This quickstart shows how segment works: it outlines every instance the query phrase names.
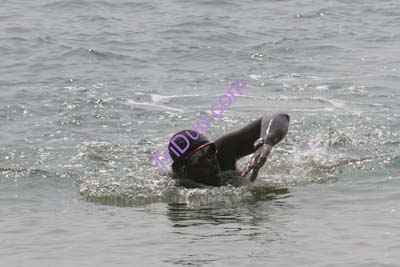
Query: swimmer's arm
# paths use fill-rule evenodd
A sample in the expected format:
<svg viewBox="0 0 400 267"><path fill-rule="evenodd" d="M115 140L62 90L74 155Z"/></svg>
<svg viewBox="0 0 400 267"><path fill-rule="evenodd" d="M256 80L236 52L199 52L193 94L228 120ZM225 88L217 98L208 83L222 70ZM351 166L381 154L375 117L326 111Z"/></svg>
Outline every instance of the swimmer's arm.
<svg viewBox="0 0 400 267"><path fill-rule="evenodd" d="M280 142L287 134L289 122L289 115L282 113L278 113L271 116L264 116L256 120L236 131L226 134L219 138L214 142L217 146L219 150L219 155L218 156L220 164L222 170L236 169L236 160L247 155L254 153L254 142L259 138L265 138L271 145L271 147Z"/></svg>
<svg viewBox="0 0 400 267"><path fill-rule="evenodd" d="M266 116L263 117L261 123L261 128L260 137L264 139L273 146L280 142L286 135L288 131L289 123L290 118L288 114L282 113L277 113L270 117Z"/></svg>
<svg viewBox="0 0 400 267"><path fill-rule="evenodd" d="M289 119L289 115L280 113L275 115L268 119L264 117L261 122L261 131L260 136L264 141L258 148L254 153L241 175L243 178L251 171L250 181L254 181L256 178L260 169L265 163L272 150L273 146L278 143L286 136L288 129Z"/></svg>

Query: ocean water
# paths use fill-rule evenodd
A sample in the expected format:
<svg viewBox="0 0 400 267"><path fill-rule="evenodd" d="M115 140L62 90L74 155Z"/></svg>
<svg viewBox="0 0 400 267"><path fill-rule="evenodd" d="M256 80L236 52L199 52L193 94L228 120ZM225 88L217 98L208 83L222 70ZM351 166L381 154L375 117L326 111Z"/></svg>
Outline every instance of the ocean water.
<svg viewBox="0 0 400 267"><path fill-rule="evenodd" d="M67 0L2 0L0 8L0 266L351 266L399 266L400 258L400 122L400 4L397 0L365 1L334 0L326 1L305 0L187 1ZM169 138L176 131L191 127L199 116L210 116L210 107L238 78L250 86L205 134L211 139L238 128L263 115L283 111L292 117L287 139L275 147L254 185L190 190L175 187L169 173L149 162L155 151L164 149ZM246 164L247 157L238 163L239 170Z"/></svg>

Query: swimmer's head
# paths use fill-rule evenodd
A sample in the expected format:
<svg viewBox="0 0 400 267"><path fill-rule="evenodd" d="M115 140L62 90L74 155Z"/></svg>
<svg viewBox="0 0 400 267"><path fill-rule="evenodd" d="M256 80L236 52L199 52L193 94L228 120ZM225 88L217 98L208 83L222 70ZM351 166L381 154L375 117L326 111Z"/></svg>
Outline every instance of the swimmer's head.
<svg viewBox="0 0 400 267"><path fill-rule="evenodd" d="M219 172L220 168L216 157L217 149L214 143L212 143L204 136L192 130L184 130L177 133L171 138L168 146L170 155L173 161L172 168L174 179L188 179L206 185L219 185L219 180L217 176ZM180 153L176 147L177 145L184 153Z"/></svg>

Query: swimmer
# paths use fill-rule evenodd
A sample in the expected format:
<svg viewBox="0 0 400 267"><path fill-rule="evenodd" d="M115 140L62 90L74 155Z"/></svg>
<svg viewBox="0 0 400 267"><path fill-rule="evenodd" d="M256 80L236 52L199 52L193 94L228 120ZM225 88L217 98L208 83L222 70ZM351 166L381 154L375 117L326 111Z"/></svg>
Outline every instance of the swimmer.
<svg viewBox="0 0 400 267"><path fill-rule="evenodd" d="M241 158L248 155L253 154L247 165L241 173L241 178L246 179L247 174L251 173L250 177L248 181L253 182L257 177L260 168L264 165L274 146L282 140L286 135L288 131L289 121L289 115L282 113L278 113L271 116L264 116L252 122L238 130L224 135L212 142L211 142L202 134L192 130L184 130L177 133L171 138L168 147L172 148L172 139L176 145L187 148L182 154L178 156L169 149L169 155L173 161L172 166L172 177L177 180L178 185L190 188L195 187L220 186L231 183L220 175L225 171L236 170L236 161ZM179 135L185 135L191 138L173 138ZM188 145L186 140L191 141Z"/></svg>

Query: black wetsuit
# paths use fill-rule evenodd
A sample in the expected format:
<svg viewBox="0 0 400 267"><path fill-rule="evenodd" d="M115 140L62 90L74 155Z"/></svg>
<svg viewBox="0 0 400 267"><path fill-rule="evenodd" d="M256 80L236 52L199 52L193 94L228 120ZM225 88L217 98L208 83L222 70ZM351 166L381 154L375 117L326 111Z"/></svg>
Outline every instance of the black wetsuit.
<svg viewBox="0 0 400 267"><path fill-rule="evenodd" d="M236 170L236 161L241 158L255 152L254 147L254 143L259 137L264 138L270 122L273 118L273 122L269 130L269 134L267 140L273 146L282 140L287 133L289 124L289 115L282 113L278 113L271 116L265 116L247 125L236 131L224 135L214 141L218 149L217 157L221 170L221 171L228 170Z"/></svg>
<svg viewBox="0 0 400 267"><path fill-rule="evenodd" d="M255 152L254 143L257 139L266 137L266 133L268 130L266 141L273 146L281 141L286 135L288 131L289 121L289 116L284 113L278 113L271 116L264 116L233 132L228 133L220 137L213 142L217 147L218 151L217 155L217 159L220 169L220 173L212 175L203 176L199 178L181 177L176 177L179 185L187 187L222 186L220 185L232 184L236 185L241 184L238 173L233 177L233 171L230 176L223 173L230 170L235 171L236 169L236 164L237 160Z"/></svg>

